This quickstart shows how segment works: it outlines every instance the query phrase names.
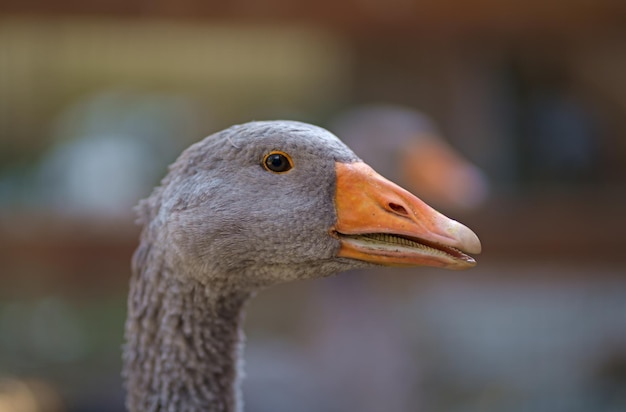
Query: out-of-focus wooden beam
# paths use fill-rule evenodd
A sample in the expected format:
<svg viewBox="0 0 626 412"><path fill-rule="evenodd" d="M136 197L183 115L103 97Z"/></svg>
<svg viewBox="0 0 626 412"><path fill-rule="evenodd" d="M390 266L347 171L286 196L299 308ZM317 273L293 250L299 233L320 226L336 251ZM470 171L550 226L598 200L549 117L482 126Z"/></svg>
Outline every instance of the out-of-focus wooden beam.
<svg viewBox="0 0 626 412"><path fill-rule="evenodd" d="M428 0L350 0L339 2L332 0L304 0L295 2L286 0L252 0L214 1L188 0L173 1L101 0L93 1L59 0L52 2L45 0L4 1L0 5L0 13L47 15L84 15L147 18L165 18L263 23L306 24L320 25L355 34L367 34L439 32L443 33L472 31L531 32L550 30L569 31L610 26L618 27L626 22L626 2L611 0L566 0L547 2L540 0L517 0L504 2L495 0L446 0L442 1Z"/></svg>

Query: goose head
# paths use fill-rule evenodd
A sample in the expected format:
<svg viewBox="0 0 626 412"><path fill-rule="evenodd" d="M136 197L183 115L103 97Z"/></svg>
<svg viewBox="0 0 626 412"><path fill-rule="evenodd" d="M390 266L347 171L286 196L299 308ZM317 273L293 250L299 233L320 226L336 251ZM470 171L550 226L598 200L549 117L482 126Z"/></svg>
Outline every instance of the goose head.
<svg viewBox="0 0 626 412"><path fill-rule="evenodd" d="M482 170L465 157L448 143L432 119L425 114L410 107L392 104L368 104L354 107L335 118L330 128L363 159L376 170L395 182L400 184L429 201L451 210L468 210L477 208L487 199L489 192L489 180Z"/></svg>
<svg viewBox="0 0 626 412"><path fill-rule="evenodd" d="M168 267L175 267L178 276L191 276L203 283L230 289L253 289L284 281L326 276L344 270L374 265L399 266L434 266L455 269L469 268L477 262L468 255L479 253L481 248L478 237L465 226L440 214L412 194L381 176L363 162L333 134L319 127L292 121L250 122L232 127L208 137L187 149L170 168L170 172L151 196L140 204L140 213L148 230L153 232Z"/></svg>

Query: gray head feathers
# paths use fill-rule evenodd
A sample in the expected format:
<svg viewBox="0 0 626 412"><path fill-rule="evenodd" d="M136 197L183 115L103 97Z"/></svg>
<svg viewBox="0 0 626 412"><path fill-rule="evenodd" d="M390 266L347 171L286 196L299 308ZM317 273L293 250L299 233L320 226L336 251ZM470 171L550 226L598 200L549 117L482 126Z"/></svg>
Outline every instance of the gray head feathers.
<svg viewBox="0 0 626 412"><path fill-rule="evenodd" d="M333 258L340 244L327 233L335 221L333 198L335 189L335 162L352 162L359 159L339 139L324 129L303 123L290 121L251 122L232 127L210 136L188 148L171 167L168 175L150 197L140 204L139 211L141 222L146 225L148 240L161 249L168 266L177 268L179 274L194 277L201 282L209 282L227 287L250 288L297 278L323 276L347 268L345 260ZM272 173L263 167L264 156L273 151L285 152L293 160L293 170L280 174Z"/></svg>

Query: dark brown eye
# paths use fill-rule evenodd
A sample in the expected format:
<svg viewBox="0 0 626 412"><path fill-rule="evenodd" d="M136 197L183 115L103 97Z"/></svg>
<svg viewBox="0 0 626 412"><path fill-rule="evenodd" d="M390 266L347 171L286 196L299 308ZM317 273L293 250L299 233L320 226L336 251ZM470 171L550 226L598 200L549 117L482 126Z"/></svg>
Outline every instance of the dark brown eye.
<svg viewBox="0 0 626 412"><path fill-rule="evenodd" d="M265 156L263 163L264 167L268 170L272 172L279 173L283 173L289 171L293 166L292 162L290 158L286 153L278 151L273 151Z"/></svg>

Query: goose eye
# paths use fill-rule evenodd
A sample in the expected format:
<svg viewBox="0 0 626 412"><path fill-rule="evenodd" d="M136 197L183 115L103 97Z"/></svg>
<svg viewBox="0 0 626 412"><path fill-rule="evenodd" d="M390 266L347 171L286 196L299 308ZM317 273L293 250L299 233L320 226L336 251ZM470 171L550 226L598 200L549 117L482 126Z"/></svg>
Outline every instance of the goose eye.
<svg viewBox="0 0 626 412"><path fill-rule="evenodd" d="M263 162L264 167L269 171L277 173L281 173L289 171L293 166L293 164L290 158L287 154L282 152L275 151L266 155Z"/></svg>

